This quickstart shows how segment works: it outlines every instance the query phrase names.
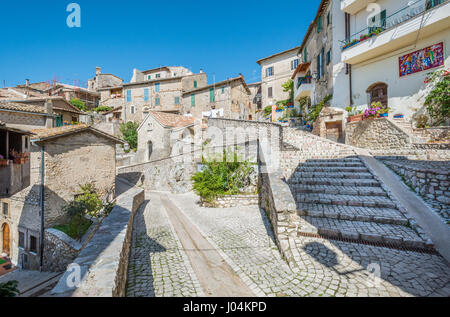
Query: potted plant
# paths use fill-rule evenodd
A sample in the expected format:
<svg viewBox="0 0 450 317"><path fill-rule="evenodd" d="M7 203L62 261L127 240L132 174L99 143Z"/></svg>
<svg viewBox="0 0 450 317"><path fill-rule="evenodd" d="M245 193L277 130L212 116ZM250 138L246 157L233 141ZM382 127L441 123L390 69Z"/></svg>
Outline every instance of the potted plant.
<svg viewBox="0 0 450 317"><path fill-rule="evenodd" d="M344 45L343 48L344 49L348 48L356 44L357 43L359 43L359 40L357 39L353 39L353 40Z"/></svg>
<svg viewBox="0 0 450 317"><path fill-rule="evenodd" d="M0 157L0 166L8 166L9 164L9 160L4 158L1 154Z"/></svg>
<svg viewBox="0 0 450 317"><path fill-rule="evenodd" d="M381 103L379 102L373 102L369 107L369 108L364 111L364 118L365 120L374 118L378 117L378 113L383 107Z"/></svg>
<svg viewBox="0 0 450 317"><path fill-rule="evenodd" d="M363 34L365 35L361 35L360 38L360 42L367 40L369 37L369 35L367 34Z"/></svg>
<svg viewBox="0 0 450 317"><path fill-rule="evenodd" d="M25 152L25 153L18 152L14 150L13 149L10 153L13 158L13 162L14 164L18 164L22 165L26 163L28 161L29 157L29 153Z"/></svg>
<svg viewBox="0 0 450 317"><path fill-rule="evenodd" d="M378 116L381 118L386 118L388 117L389 109L388 107L381 107L381 108L378 112Z"/></svg>
<svg viewBox="0 0 450 317"><path fill-rule="evenodd" d="M362 111L357 109L356 107L352 107L350 106L346 108L346 110L349 114L347 121L348 123L352 122L356 122L361 121L364 119L364 115Z"/></svg>

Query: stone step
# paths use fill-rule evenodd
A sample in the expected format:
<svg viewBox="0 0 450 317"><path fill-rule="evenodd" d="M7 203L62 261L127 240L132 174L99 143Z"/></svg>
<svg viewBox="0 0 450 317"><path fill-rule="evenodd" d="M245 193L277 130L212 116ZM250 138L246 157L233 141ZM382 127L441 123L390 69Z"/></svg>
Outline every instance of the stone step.
<svg viewBox="0 0 450 317"><path fill-rule="evenodd" d="M366 207L370 207L389 208L396 209L396 204L389 199L385 197L369 196L361 196L334 194L330 194L303 193L295 195L297 203L313 203L346 206Z"/></svg>
<svg viewBox="0 0 450 317"><path fill-rule="evenodd" d="M310 193L333 194L352 195L375 196L388 197L387 193L380 187L375 187L353 186L345 186L323 185L311 185L295 184L291 186L295 193Z"/></svg>
<svg viewBox="0 0 450 317"><path fill-rule="evenodd" d="M329 178L350 179L373 179L373 175L369 172L365 173L356 173L348 172L350 173L342 172L310 172L312 173L304 172L296 172L293 174L294 178Z"/></svg>
<svg viewBox="0 0 450 317"><path fill-rule="evenodd" d="M311 234L319 234L325 237L332 238L341 238L355 240L355 242L384 243L400 247L419 248L423 249L431 247L413 230L408 227L402 225L388 224L384 224L369 222L342 220L326 218L311 217L305 216L300 221L300 225L298 229L298 233Z"/></svg>
<svg viewBox="0 0 450 317"><path fill-rule="evenodd" d="M379 187L381 186L378 180L372 179L352 179L330 178L326 177L320 178L300 178L292 177L289 181L290 184L314 185L321 185L344 186L352 186Z"/></svg>
<svg viewBox="0 0 450 317"><path fill-rule="evenodd" d="M326 173L331 172L331 173L335 172L356 173L367 173L369 172L367 168L365 167L327 167L305 166L302 164L297 167L296 171L299 172L305 172L309 173L316 172L322 172Z"/></svg>
<svg viewBox="0 0 450 317"><path fill-rule="evenodd" d="M312 161L308 161L306 162L301 164L301 166L314 167L333 167L337 168L348 167L365 167L365 165L361 162L330 162Z"/></svg>
<svg viewBox="0 0 450 317"><path fill-rule="evenodd" d="M305 216L355 221L372 222L388 224L408 225L409 221L403 215L399 210L388 208L364 207L346 206L342 206L323 204L319 204L299 203L297 206L298 214L301 216Z"/></svg>

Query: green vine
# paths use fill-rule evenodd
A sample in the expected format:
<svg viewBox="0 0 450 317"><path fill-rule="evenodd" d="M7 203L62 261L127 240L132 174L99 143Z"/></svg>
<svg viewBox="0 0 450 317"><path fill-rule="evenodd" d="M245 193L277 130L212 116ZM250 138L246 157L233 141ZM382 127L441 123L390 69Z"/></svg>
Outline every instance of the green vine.
<svg viewBox="0 0 450 317"><path fill-rule="evenodd" d="M427 96L424 104L431 119L431 124L434 126L438 126L443 124L449 119L450 115L450 70L440 70L429 74L431 75L425 81L426 84L433 85L433 89Z"/></svg>

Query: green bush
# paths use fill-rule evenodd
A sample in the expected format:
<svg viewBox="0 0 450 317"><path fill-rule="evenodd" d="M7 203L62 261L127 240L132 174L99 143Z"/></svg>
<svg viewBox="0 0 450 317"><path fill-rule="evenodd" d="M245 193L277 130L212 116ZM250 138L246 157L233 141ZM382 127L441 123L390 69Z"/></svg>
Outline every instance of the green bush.
<svg viewBox="0 0 450 317"><path fill-rule="evenodd" d="M95 107L94 111L99 113L106 112L113 110L113 108L112 107L104 106L100 106L96 108Z"/></svg>
<svg viewBox="0 0 450 317"><path fill-rule="evenodd" d="M87 109L85 102L84 102L79 99L74 98L70 100L70 103L74 106L80 110L84 112L88 110Z"/></svg>
<svg viewBox="0 0 450 317"><path fill-rule="evenodd" d="M319 104L315 105L312 106L310 111L307 116L306 120L309 122L314 123L318 118L325 105L327 105L332 98L332 95L327 95Z"/></svg>
<svg viewBox="0 0 450 317"><path fill-rule="evenodd" d="M129 144L130 148L131 149L135 151L137 150L137 146L138 136L137 130L139 126L140 125L136 122L129 122L121 124L121 125L119 129L123 136L123 139Z"/></svg>
<svg viewBox="0 0 450 317"><path fill-rule="evenodd" d="M450 117L450 71L446 70L441 70L433 73L432 72L430 77L426 79L425 83L433 85L433 88L426 98L425 105L430 116L432 125L434 126L438 126L445 123Z"/></svg>
<svg viewBox="0 0 450 317"><path fill-rule="evenodd" d="M15 297L19 294L18 285L18 281L14 281L9 281L5 283L0 283L0 297Z"/></svg>
<svg viewBox="0 0 450 317"><path fill-rule="evenodd" d="M227 163L226 158L230 156L224 151L223 156L223 161L219 162L216 160L206 162L203 158L204 168L202 172L195 173L192 177L194 191L207 202L213 202L218 196L229 195L236 195L240 193L243 188L249 184L249 176L253 170L253 166L248 162L238 162L238 157L236 153L232 153L233 161Z"/></svg>

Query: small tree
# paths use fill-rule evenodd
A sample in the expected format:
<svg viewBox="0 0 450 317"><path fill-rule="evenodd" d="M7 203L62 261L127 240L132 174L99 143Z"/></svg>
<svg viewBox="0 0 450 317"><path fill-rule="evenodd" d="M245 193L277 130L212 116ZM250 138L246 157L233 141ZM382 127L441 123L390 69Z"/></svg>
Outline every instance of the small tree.
<svg viewBox="0 0 450 317"><path fill-rule="evenodd" d="M74 106L80 110L84 112L87 111L86 103L79 99L74 98L70 100L70 103Z"/></svg>
<svg viewBox="0 0 450 317"><path fill-rule="evenodd" d="M426 79L425 83L428 84L433 85L433 88L426 98L425 103L426 108L427 106L427 111L430 116L433 125L440 125L450 118L450 71L446 70L441 70L431 73L430 77Z"/></svg>
<svg viewBox="0 0 450 317"><path fill-rule="evenodd" d="M19 294L18 285L18 281L8 281L8 282L0 284L0 297L14 297L18 295Z"/></svg>
<svg viewBox="0 0 450 317"><path fill-rule="evenodd" d="M137 130L139 126L139 124L135 122L129 122L121 124L120 129L121 134L122 132L123 138L129 145L135 152L137 149L138 135Z"/></svg>

